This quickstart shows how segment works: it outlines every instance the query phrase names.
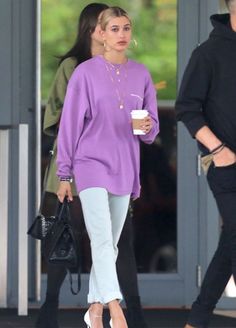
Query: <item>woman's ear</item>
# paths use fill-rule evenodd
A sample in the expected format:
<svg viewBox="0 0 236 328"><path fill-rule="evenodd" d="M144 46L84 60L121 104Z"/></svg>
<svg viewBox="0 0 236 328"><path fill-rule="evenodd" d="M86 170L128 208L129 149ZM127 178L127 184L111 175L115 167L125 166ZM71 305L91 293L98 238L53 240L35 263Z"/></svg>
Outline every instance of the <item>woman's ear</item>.
<svg viewBox="0 0 236 328"><path fill-rule="evenodd" d="M99 32L103 40L104 42L105 40L105 32L102 30L99 31Z"/></svg>

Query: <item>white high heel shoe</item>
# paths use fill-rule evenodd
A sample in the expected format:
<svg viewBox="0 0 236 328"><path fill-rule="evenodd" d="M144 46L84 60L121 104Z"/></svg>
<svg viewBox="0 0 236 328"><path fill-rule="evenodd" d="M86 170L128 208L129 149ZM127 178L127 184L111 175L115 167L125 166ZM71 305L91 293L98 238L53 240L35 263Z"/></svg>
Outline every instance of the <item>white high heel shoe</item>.
<svg viewBox="0 0 236 328"><path fill-rule="evenodd" d="M112 320L113 319L110 319L109 324L111 328L113 327ZM128 327L128 326L127 325L127 327Z"/></svg>
<svg viewBox="0 0 236 328"><path fill-rule="evenodd" d="M84 322L86 323L87 327L88 328L92 328L92 326L89 313L89 309L88 309L85 314L84 317ZM101 318L103 317L99 315L95 315L93 314L91 315L95 318Z"/></svg>
<svg viewBox="0 0 236 328"><path fill-rule="evenodd" d="M87 310L84 316L84 322L86 323L87 327L88 328L92 328L91 325L90 317L89 314L89 310Z"/></svg>

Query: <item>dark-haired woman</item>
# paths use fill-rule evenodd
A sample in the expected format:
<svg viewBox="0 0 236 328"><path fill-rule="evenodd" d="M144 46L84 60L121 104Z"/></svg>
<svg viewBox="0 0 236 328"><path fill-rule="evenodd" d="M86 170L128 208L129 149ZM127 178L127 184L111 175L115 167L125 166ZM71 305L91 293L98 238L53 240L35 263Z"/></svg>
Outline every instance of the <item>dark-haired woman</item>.
<svg viewBox="0 0 236 328"><path fill-rule="evenodd" d="M60 118L67 86L70 77L75 68L81 63L95 55L101 54L105 51L99 31L98 24L98 18L102 11L108 7L107 5L98 3L92 3L85 7L80 16L78 34L75 44L60 60L60 64L55 77L50 93L48 103L46 107L44 119L44 131L47 135L56 137ZM116 265L119 282L127 307L127 320L129 328L143 328L147 327L143 315L138 292L136 267L132 239L132 224L130 215L128 214L118 245L119 251ZM66 275L66 269L60 266L48 265L48 273L46 299L41 309L36 325L37 328L55 328L59 327L57 318L58 304L60 289ZM50 170L46 190L55 195L58 188L59 180L56 176L56 167L54 159L56 154L56 142L54 148L54 157L51 162ZM76 196L71 204L72 212L77 214L72 216L74 226L76 232L83 230L83 219L78 198ZM73 195L77 195L74 187Z"/></svg>

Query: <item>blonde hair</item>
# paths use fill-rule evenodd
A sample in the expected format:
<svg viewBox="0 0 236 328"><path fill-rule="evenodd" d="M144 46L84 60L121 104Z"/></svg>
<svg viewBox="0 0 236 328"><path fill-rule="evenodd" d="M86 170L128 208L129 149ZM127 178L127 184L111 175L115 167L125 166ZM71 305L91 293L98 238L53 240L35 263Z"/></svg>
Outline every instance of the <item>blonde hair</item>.
<svg viewBox="0 0 236 328"><path fill-rule="evenodd" d="M102 30L105 31L106 27L111 19L113 18L120 17L126 17L129 21L131 25L131 20L126 11L119 7L115 6L113 7L109 7L109 8L104 10L102 13L100 20L100 25Z"/></svg>

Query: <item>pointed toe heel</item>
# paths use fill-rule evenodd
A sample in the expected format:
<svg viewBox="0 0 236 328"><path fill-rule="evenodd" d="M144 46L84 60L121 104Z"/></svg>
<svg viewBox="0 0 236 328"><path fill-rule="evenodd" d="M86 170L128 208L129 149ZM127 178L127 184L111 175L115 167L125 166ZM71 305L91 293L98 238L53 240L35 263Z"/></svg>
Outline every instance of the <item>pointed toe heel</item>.
<svg viewBox="0 0 236 328"><path fill-rule="evenodd" d="M89 315L89 310L87 310L84 316L84 321L87 326L87 328L91 328L91 323Z"/></svg>

